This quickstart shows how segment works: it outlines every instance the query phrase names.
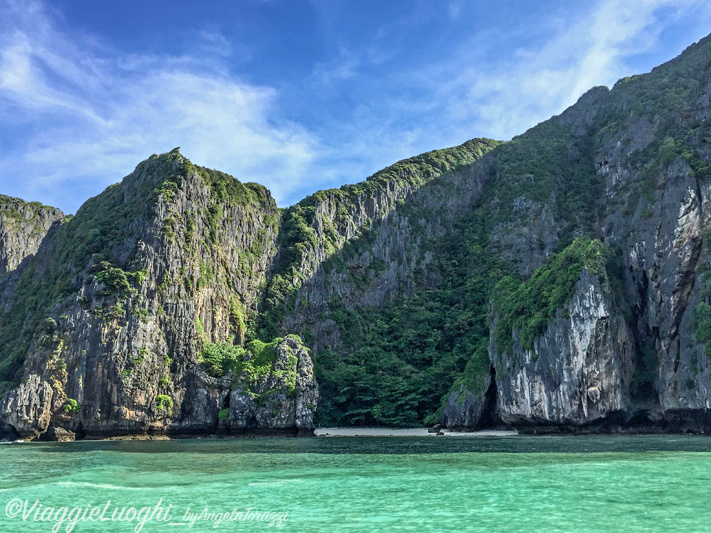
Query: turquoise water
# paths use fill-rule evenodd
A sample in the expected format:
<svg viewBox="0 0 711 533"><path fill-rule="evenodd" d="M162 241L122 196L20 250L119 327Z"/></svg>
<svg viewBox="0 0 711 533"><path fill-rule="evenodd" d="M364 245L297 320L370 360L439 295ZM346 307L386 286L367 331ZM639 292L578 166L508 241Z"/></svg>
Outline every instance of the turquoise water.
<svg viewBox="0 0 711 533"><path fill-rule="evenodd" d="M104 518L110 518L112 510L126 508L124 518L131 518L130 508L154 507L161 498L164 511L171 504L170 517L158 514L143 524L143 532L224 531L368 532L372 531L619 532L635 531L686 532L711 531L711 438L684 436L581 436L573 437L433 438L310 438L93 442L0 445L0 532L50 531L58 525L66 532L72 523L55 521L60 507L103 508L111 500ZM73 532L135 531L140 522L134 521L77 521ZM34 521L43 516L38 511L25 520L9 517L24 500L44 506L38 510L54 513L54 521ZM191 527L185 512L189 507L191 513L232 511L235 521L195 521Z"/></svg>

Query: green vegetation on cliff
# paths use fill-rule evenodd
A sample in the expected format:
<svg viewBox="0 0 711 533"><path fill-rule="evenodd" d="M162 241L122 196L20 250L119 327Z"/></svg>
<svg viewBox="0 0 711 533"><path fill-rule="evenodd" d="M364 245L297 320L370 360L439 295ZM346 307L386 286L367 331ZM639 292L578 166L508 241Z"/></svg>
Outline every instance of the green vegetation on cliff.
<svg viewBox="0 0 711 533"><path fill-rule="evenodd" d="M605 265L607 260L607 250L602 242L586 237L580 237L563 250L551 258L548 263L537 270L529 280L521 282L507 275L497 283L492 293L492 309L497 321L494 330L494 340L499 351L510 349L513 343L512 331L519 331L523 348L532 350L534 339L543 333L547 325L571 298L576 284L584 269L602 279L606 277Z"/></svg>
<svg viewBox="0 0 711 533"><path fill-rule="evenodd" d="M246 387L248 392L253 392L254 388L263 382L271 375L275 377L284 379L288 393L294 393L296 385L296 357L292 355L288 359L288 368L280 370L275 368L276 348L284 339L278 337L267 343L255 339L247 343L244 347L234 344L230 341L220 344L204 342L198 359L205 367L207 373L213 377L220 378L231 372L236 383L243 383ZM297 335L291 335L300 345L304 342Z"/></svg>
<svg viewBox="0 0 711 533"><path fill-rule="evenodd" d="M264 307L252 333L254 337L265 339L285 332L280 329L286 308L294 303L290 299L305 277L310 276L315 265L309 265L306 260L318 247L323 248L327 257L331 257L344 246L347 229L356 211L366 208L369 201L379 194L383 194L382 202L386 204L378 215L382 217L395 208L394 197L404 198L404 191L416 189L447 173L461 168L475 161L501 143L490 139L474 139L456 147L434 151L401 161L376 173L365 181L354 185L345 185L340 188L317 192L284 211L279 237L279 261L267 287ZM369 230L372 220L368 219L362 228L356 228L359 235ZM323 215L317 220L317 210L335 215L333 219Z"/></svg>
<svg viewBox="0 0 711 533"><path fill-rule="evenodd" d="M219 344L208 342L204 342L198 358L199 362L203 363L208 374L214 377L219 378L224 376L231 371L235 374L239 374L245 351L243 347L228 342Z"/></svg>
<svg viewBox="0 0 711 533"><path fill-rule="evenodd" d="M0 361L0 386L4 381L6 386L18 381L22 363L30 348L40 325L50 312L57 312L57 306L67 305L82 287L94 277L107 286L107 296L114 292L121 299L142 280L143 273L137 272L140 257L137 243L129 240L124 259L120 260L113 254L117 248L126 245L132 226L150 215L164 182L174 180L183 169L180 165L182 158L176 151L159 157L155 156L139 165L136 172L141 173L145 178L133 184L137 189L127 194L122 183L111 186L101 194L86 201L75 215L62 225L23 271L11 301L11 310L0 315L0 351L3 355Z"/></svg>
<svg viewBox="0 0 711 533"><path fill-rule="evenodd" d="M487 307L490 288L506 270L506 263L494 255L484 253L488 246L486 235L481 230L483 223L479 212L475 212L457 224L448 239L428 243L436 263L418 271L411 281L412 288L401 287L397 296L382 309L372 308L343 309L336 306L331 315L338 325L343 336L343 346L339 351L327 350L318 352L314 357L322 398L318 413L320 424L385 425L407 426L435 420L443 398L455 381L463 377L467 381L482 382L482 376L489 376ZM427 272L437 272L442 280L434 287L428 279Z"/></svg>

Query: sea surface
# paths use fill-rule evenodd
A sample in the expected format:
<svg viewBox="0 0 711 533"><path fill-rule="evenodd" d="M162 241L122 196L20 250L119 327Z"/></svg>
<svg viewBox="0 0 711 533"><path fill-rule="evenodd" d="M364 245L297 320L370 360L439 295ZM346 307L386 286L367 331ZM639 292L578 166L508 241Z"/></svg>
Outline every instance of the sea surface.
<svg viewBox="0 0 711 533"><path fill-rule="evenodd" d="M711 532L711 436L517 436L460 438L436 437L412 438L263 438L8 444L0 446L0 532L70 531L83 532L277 531L309 532L448 531L517 532Z"/></svg>

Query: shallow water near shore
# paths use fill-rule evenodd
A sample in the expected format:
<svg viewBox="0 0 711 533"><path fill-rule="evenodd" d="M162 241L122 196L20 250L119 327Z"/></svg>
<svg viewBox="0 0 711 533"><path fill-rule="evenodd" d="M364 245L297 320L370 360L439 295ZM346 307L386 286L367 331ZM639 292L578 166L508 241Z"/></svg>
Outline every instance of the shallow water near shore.
<svg viewBox="0 0 711 533"><path fill-rule="evenodd" d="M39 513L11 518L19 502L54 507L109 506L105 519L117 508L154 508L162 498L162 509L170 508L170 521L146 521L141 531L343 531L504 531L588 532L627 531L711 531L711 438L698 436L593 436L437 438L418 437L266 438L16 444L0 446L0 532L51 531L57 522L33 520ZM73 532L135 531L138 520L110 521L77 521ZM207 507L208 513L233 513L215 529L213 520L196 520L190 528L190 519Z"/></svg>

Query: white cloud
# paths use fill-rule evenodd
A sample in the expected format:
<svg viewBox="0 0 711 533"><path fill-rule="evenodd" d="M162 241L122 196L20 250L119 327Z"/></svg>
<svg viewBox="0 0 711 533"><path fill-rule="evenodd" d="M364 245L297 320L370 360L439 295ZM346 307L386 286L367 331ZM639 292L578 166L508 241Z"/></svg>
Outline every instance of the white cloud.
<svg viewBox="0 0 711 533"><path fill-rule="evenodd" d="M345 49L341 48L337 58L326 63L320 62L316 63L309 80L318 85L327 85L352 78L356 75L357 69L361 66L362 62L360 59L350 54Z"/></svg>
<svg viewBox="0 0 711 533"><path fill-rule="evenodd" d="M17 127L42 124L42 128L28 137L19 156L15 153L1 157L3 191L75 210L86 198L67 197L78 189L94 195L127 173L140 161L154 152L167 151L179 145L183 153L200 164L228 171L243 181L258 181L270 187L277 200L282 200L298 186L298 179L305 174L313 162L319 143L298 124L275 120L274 108L278 95L273 88L257 86L227 77L218 64L201 57L122 56L90 47L89 43L71 40L54 26L40 4L7 2L3 23L15 25L0 41L0 112L9 127L8 121ZM229 43L217 34L203 34L203 41L221 57L230 53ZM32 176L22 184L11 178L17 175Z"/></svg>
<svg viewBox="0 0 711 533"><path fill-rule="evenodd" d="M464 47L453 60L434 66L425 76L446 81L433 89L435 101L444 102L443 111L450 125L465 136L484 134L495 138L508 139L572 105L582 94L595 85L612 85L621 77L630 74L626 59L649 50L660 39L660 34L680 16L693 12L702 20L709 20L711 14L707 2L700 0L602 0L580 14L579 19L563 27L555 17L550 22L550 37L531 49L519 48L509 59L497 64L479 64L465 59L481 42L480 35L470 47Z"/></svg>
<svg viewBox="0 0 711 533"><path fill-rule="evenodd" d="M689 37L688 44L704 35L704 20L709 21L711 9L703 0L602 0L551 12L522 24L506 19L482 29L473 18L473 1L453 0L446 15L456 23L469 23L472 31L463 33L459 40L428 63L421 61L407 67L400 66L402 55L408 60L408 51L400 47L400 36L407 32L421 34L427 30L423 22L440 15L440 6L430 7L435 11L423 12L423 5L378 29L377 38L351 47L327 65L318 64L311 78L349 94L344 81L366 88L373 98L361 97L357 105L328 125L330 137L342 142L327 155L334 161L319 160L327 176L340 176L340 181L354 182L397 160L425 151L454 145L473 137L484 136L507 140L572 105L582 94L595 85L612 85L621 77L632 74L627 60L660 45L662 33L684 16L697 18L697 35ZM368 56L386 55L384 62L370 62Z"/></svg>
<svg viewBox="0 0 711 533"><path fill-rule="evenodd" d="M271 189L281 206L320 188L358 181L398 159L484 135L505 140L563 110L593 85L609 84L630 73L629 58L659 46L663 32L684 16L697 18L698 39L711 16L711 8L702 0L603 0L543 16L519 25L506 20L485 29L473 24L471 33L456 31L450 42L431 37L443 53L428 55L429 37L422 39L422 50L409 50L404 34L425 35L433 14L460 29L472 15L472 0L449 0L446 11L425 2L378 27L363 41L332 45L332 52L315 59L311 75L299 80L275 80L284 94L271 87L246 82L232 73L250 58L251 51L209 27L196 32L185 55L123 54L97 42L93 36L66 33L41 1L0 0L0 118L7 133L0 138L0 191L59 206L72 212L87 198L129 173L142 158L177 147L196 163L229 172L242 181L258 181ZM332 4L313 0L331 43L339 43L343 21ZM306 115L308 127L283 118ZM285 97L302 110L284 108Z"/></svg>

